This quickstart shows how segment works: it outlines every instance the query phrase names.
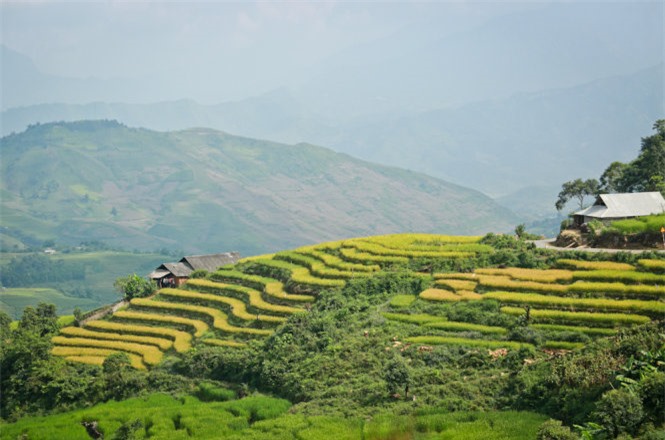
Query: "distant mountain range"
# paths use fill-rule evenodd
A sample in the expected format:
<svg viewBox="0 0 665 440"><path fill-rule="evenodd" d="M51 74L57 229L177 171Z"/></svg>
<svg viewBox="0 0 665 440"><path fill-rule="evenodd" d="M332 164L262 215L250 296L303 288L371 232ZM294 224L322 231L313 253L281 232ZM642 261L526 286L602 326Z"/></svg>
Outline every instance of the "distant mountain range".
<svg viewBox="0 0 665 440"><path fill-rule="evenodd" d="M495 196L504 196L527 187L552 186L577 177L597 177L609 162L628 160L636 155L641 137L648 134L654 121L665 114L663 94L663 66L659 65L630 75L609 78L570 88L518 95L504 99L476 103L454 108L427 111L399 117L373 117L342 124L329 123L308 113L297 95L286 89L243 101L213 105L203 105L187 100L150 104L93 103L84 105L64 104L48 104L10 109L2 113L2 126L4 134L21 131L34 122L69 121L94 118L116 119L130 125L159 130L173 130L194 127L210 127L256 138L263 138L289 143L308 141L375 162L408 168L484 191Z"/></svg>
<svg viewBox="0 0 665 440"><path fill-rule="evenodd" d="M207 128L162 132L128 127L113 121L82 121L33 125L24 132L3 137L0 142L2 157L2 198L3 238L16 240L27 234L72 245L85 240L99 240L112 245L138 249L175 248L191 253L237 250L246 255L268 252L310 243L363 235L410 231L435 232L450 234L480 234L490 231L510 231L517 221L516 216L479 192L414 172L373 164L309 144L288 145L234 136Z"/></svg>
<svg viewBox="0 0 665 440"><path fill-rule="evenodd" d="M168 77L167 69L160 78L77 79L58 77L42 72L31 59L2 45L2 135L21 131L34 122L116 119L128 125L158 130L179 130L194 127L208 127L249 137L288 143L310 142L374 162L416 170L499 197L531 187L555 186L575 177L596 177L609 162L634 158L642 135L648 134L654 120L664 117L663 76L662 5L625 3L574 3L566 4L539 4L483 19L453 11L421 19L396 32L362 44L353 44L306 68L297 69L284 81L285 65L273 66L278 72L271 92L227 102L214 98L224 90L248 88L241 66L227 69L211 83L207 72L192 71L190 81Z"/></svg>

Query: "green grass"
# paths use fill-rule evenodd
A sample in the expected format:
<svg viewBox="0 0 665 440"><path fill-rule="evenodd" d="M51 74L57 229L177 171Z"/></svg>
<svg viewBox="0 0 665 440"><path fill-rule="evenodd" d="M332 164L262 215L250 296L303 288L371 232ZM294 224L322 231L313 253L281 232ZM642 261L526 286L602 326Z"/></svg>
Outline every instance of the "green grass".
<svg viewBox="0 0 665 440"><path fill-rule="evenodd" d="M400 308L404 308L408 307L415 301L417 297L413 295L405 294L403 295L396 295L391 298L390 303L392 307Z"/></svg>
<svg viewBox="0 0 665 440"><path fill-rule="evenodd" d="M496 440L520 440L534 438L538 428L548 417L536 413L511 411L452 411L433 408L421 409L411 416L382 413L370 419L315 416L287 413L292 404L285 400L258 395L232 401L233 393L222 389L204 389L205 393L201 393L201 386L197 394L206 399L206 403L193 396L175 397L160 393L121 401L112 401L89 408L41 417L26 417L15 423L2 425L2 439L16 439L23 435L32 440L49 440L53 439L90 440L81 422L95 420L106 438L113 438L121 425L139 419L143 426L136 432L137 438L149 438L155 440L170 440L223 438L229 440L334 440L440 439L463 440L477 439Z"/></svg>
<svg viewBox="0 0 665 440"><path fill-rule="evenodd" d="M409 323L413 324L422 325L429 323L442 321L446 321L447 318L428 314L413 314L391 313L386 313L381 314L387 319L394 321Z"/></svg>
<svg viewBox="0 0 665 440"><path fill-rule="evenodd" d="M498 348L519 349L523 347L532 347L531 344L512 341L476 339L438 336L417 336L405 338L405 341L415 344L438 345L456 345L470 347L487 348L494 349Z"/></svg>
<svg viewBox="0 0 665 440"><path fill-rule="evenodd" d="M561 310L552 310L530 309L530 316L533 322L540 323L567 324L583 324L595 326L610 327L624 326L644 324L650 321L649 317L637 314L619 313L605 313L583 312L577 312ZM506 306L500 308L501 312L515 316L521 316L525 314L525 309L521 307L512 307Z"/></svg>
<svg viewBox="0 0 665 440"><path fill-rule="evenodd" d="M635 283L650 284L656 284L661 286L665 285L665 275L661 275L653 273L645 272L610 270L591 270L589 271L577 271L573 273L573 279L577 280L581 280L613 282Z"/></svg>
<svg viewBox="0 0 665 440"><path fill-rule="evenodd" d="M49 303L55 305L58 313L68 315L72 313L76 306L83 310L92 310L100 305L98 301L86 298L79 298L67 296L61 292L53 288L31 287L27 288L6 288L0 292L0 309L15 319L20 318L25 307L31 306L35 307L41 302Z"/></svg>
<svg viewBox="0 0 665 440"><path fill-rule="evenodd" d="M531 327L539 330L559 332L578 332L586 334L592 336L611 336L616 334L617 330L609 328L597 328L582 326L556 325L557 324L532 324Z"/></svg>
<svg viewBox="0 0 665 440"><path fill-rule="evenodd" d="M96 420L105 438L114 438L114 434L124 422L130 422L137 419L143 422L143 427L137 432L140 438L149 438L155 440L164 440L192 438L200 439L221 438L250 429L250 422L274 419L285 413L291 405L285 400L256 395L242 399L223 402L203 402L192 396L178 398L163 394L153 394L145 397L129 399L124 401L104 403L91 408L43 417L27 417L15 423L2 425L2 439L19 439L24 432L31 440L47 439L90 440L81 421Z"/></svg>
<svg viewBox="0 0 665 440"><path fill-rule="evenodd" d="M614 311L638 312L652 314L660 316L665 312L665 302L653 301L629 300L616 300L600 298L578 298L564 297L527 293L503 292L489 292L481 296L485 300L493 299L505 304L518 304L536 306L540 306L546 308L563 308L587 310Z"/></svg>

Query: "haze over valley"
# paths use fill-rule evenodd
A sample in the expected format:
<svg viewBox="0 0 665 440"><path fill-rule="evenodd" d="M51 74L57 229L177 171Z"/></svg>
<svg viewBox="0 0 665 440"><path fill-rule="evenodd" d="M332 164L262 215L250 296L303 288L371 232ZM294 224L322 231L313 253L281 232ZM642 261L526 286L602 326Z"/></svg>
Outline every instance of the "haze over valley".
<svg viewBox="0 0 665 440"><path fill-rule="evenodd" d="M237 135L293 144L303 142L324 146L369 161L412 169L507 200L526 197L538 208L509 204L525 220L554 214L553 204L544 213L542 200L554 197L561 182L577 176L599 175L609 161L629 159L637 154L638 140L663 113L663 6L659 3L542 3L529 4L505 3L405 3L226 4L202 3L186 8L177 4L138 5L122 4L3 6L6 23L2 35L2 133L19 132L35 122L113 119L130 126L169 131L205 126ZM59 37L76 39L77 45L66 47ZM68 20L68 29L59 25L58 16Z"/></svg>

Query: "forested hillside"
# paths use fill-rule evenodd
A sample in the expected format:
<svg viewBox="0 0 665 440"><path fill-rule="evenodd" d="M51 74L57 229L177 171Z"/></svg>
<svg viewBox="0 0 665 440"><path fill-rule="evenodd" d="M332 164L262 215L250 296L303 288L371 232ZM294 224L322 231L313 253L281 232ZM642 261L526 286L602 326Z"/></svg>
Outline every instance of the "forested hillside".
<svg viewBox="0 0 665 440"><path fill-rule="evenodd" d="M178 248L189 254L233 250L249 255L344 237L413 230L444 233L474 233L510 230L517 222L513 214L478 192L417 173L375 165L308 144L287 145L239 137L208 129L192 129L174 132L160 132L131 128L109 120L35 125L25 132L1 138L3 234L19 240L25 234L71 244L89 240L98 240L114 246L143 249Z"/></svg>

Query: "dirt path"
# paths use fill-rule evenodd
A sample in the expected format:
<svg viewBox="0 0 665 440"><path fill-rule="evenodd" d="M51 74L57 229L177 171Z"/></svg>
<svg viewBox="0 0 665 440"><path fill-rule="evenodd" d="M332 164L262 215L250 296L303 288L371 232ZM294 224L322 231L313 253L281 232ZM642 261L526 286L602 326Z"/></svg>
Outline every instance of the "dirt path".
<svg viewBox="0 0 665 440"><path fill-rule="evenodd" d="M574 251L597 252L602 252L615 253L619 252L640 253L647 251L652 251L661 253L665 253L665 250L659 249L645 249L641 250L629 249L619 249L597 248L583 247L569 248L565 248L554 246L553 244L555 240L553 237L548 239L538 240L531 241L536 245L537 248L554 250L559 251Z"/></svg>
<svg viewBox="0 0 665 440"><path fill-rule="evenodd" d="M121 300L116 303L112 304L112 305L101 310L81 321L80 325L85 325L87 322L101 319L108 315L113 313L120 308L129 304L129 301L125 300Z"/></svg>

